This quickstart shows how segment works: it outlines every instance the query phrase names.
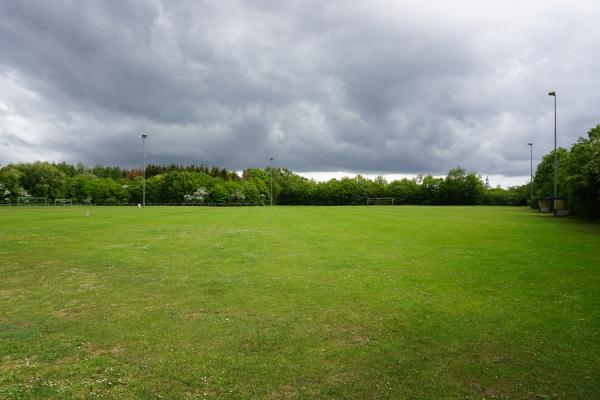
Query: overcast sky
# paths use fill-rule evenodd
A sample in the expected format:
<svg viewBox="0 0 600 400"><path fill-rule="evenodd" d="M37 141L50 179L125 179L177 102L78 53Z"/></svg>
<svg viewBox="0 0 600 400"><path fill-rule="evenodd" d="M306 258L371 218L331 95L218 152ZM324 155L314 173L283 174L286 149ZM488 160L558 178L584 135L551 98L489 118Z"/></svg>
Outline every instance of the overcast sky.
<svg viewBox="0 0 600 400"><path fill-rule="evenodd" d="M133 167L141 164L140 132L148 133L147 151L149 163L212 163L235 170L262 165L273 155L276 165L300 172L348 171L369 174L443 174L458 165L481 174L517 178L529 175L529 141L538 157L553 147L553 101L547 91L557 90L559 145L568 146L600 121L600 3L596 1L438 1L225 1L36 1L10 0L0 2L0 164L17 161L48 160Z"/></svg>

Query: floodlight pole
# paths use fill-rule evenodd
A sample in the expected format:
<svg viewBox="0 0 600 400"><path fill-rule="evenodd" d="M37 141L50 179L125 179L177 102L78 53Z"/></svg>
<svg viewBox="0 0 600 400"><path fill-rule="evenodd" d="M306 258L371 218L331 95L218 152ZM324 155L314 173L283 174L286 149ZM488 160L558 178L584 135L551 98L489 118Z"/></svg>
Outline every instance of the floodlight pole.
<svg viewBox="0 0 600 400"><path fill-rule="evenodd" d="M532 151L533 147L533 143L528 143L528 145L530 148L530 197L533 201L533 166L532 168L533 162Z"/></svg>
<svg viewBox="0 0 600 400"><path fill-rule="evenodd" d="M557 140L557 99L556 92L552 91L547 94L554 97L554 169L553 190L553 197L557 197Z"/></svg>
<svg viewBox="0 0 600 400"><path fill-rule="evenodd" d="M146 184L145 179L146 175L146 171L145 150L145 141L148 136L147 134L143 134L141 135L142 141L143 163L143 200L142 204L145 209L146 201Z"/></svg>
<svg viewBox="0 0 600 400"><path fill-rule="evenodd" d="M273 162L274 158L272 157L269 158L270 162L270 206L273 206Z"/></svg>

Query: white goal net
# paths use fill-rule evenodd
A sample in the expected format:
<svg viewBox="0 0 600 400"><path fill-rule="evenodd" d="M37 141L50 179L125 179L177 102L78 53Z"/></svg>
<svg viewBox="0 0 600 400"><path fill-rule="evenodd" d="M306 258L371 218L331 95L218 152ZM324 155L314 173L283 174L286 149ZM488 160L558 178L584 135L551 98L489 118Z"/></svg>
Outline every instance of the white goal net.
<svg viewBox="0 0 600 400"><path fill-rule="evenodd" d="M72 200L70 199L55 199L54 204L56 206L71 206L72 204Z"/></svg>
<svg viewBox="0 0 600 400"><path fill-rule="evenodd" d="M43 197L38 197L29 196L25 197L18 197L17 201L17 205L22 206L43 206L47 205L47 198Z"/></svg>
<svg viewBox="0 0 600 400"><path fill-rule="evenodd" d="M372 197L368 198L367 199L367 205L394 205L394 201L393 197L372 198L370 198Z"/></svg>

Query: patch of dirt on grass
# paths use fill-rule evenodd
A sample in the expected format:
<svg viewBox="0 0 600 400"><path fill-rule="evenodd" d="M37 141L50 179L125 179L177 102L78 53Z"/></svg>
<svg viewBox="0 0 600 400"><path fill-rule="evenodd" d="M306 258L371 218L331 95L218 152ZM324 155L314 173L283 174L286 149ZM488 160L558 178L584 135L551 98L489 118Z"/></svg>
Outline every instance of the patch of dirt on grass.
<svg viewBox="0 0 600 400"><path fill-rule="evenodd" d="M334 325L326 326L326 336L331 340L339 344L362 345L367 345L373 338L369 336L370 330L365 327L357 325L342 325L338 326Z"/></svg>
<svg viewBox="0 0 600 400"><path fill-rule="evenodd" d="M291 384L287 384L278 387L274 389L268 394L268 399L278 400L276 399L286 399L297 398L298 396L294 388Z"/></svg>
<svg viewBox="0 0 600 400"><path fill-rule="evenodd" d="M18 296L22 297L23 290L21 289L0 289L0 298L3 299L8 299L13 300Z"/></svg>
<svg viewBox="0 0 600 400"><path fill-rule="evenodd" d="M190 312L186 314L184 318L187 320L196 320L202 317L205 313L203 312Z"/></svg>
<svg viewBox="0 0 600 400"><path fill-rule="evenodd" d="M17 360L18 359L13 359L12 357L7 355L3 357L0 361L0 372L3 372L14 371L24 367L25 363L21 359Z"/></svg>
<svg viewBox="0 0 600 400"><path fill-rule="evenodd" d="M99 289L103 287L103 285L99 285L94 283L85 283L81 285L78 291L81 292L82 292Z"/></svg>
<svg viewBox="0 0 600 400"><path fill-rule="evenodd" d="M457 384L466 388L471 394L467 398L485 399L523 399L536 398L530 393L528 394L524 392L522 386L520 389L517 382L504 378L497 377L494 382L485 384L476 377L472 376L468 377L465 377L461 380L457 379L453 379Z"/></svg>
<svg viewBox="0 0 600 400"><path fill-rule="evenodd" d="M68 303L66 307L58 310L54 314L55 317L61 319L70 319L76 317L84 312L84 308L82 304L77 300L75 300Z"/></svg>
<svg viewBox="0 0 600 400"><path fill-rule="evenodd" d="M505 380L498 380L493 386L489 386L483 389L482 394L485 399L498 399L527 398L531 398L531 396L527 396L523 393L518 393L513 382Z"/></svg>
<svg viewBox="0 0 600 400"><path fill-rule="evenodd" d="M354 335L350 337L350 341L353 343L358 344L366 344L370 342L370 340L368 337L360 335Z"/></svg>
<svg viewBox="0 0 600 400"><path fill-rule="evenodd" d="M77 292L84 292L101 289L104 286L102 277L97 273L81 268L73 267L62 271L65 275L63 281L63 286L71 288L76 288Z"/></svg>
<svg viewBox="0 0 600 400"><path fill-rule="evenodd" d="M69 309L64 308L66 309L61 309L55 312L55 317L62 319L68 319L81 313L81 311Z"/></svg>
<svg viewBox="0 0 600 400"><path fill-rule="evenodd" d="M32 327L33 326L32 322L28 321L16 321L12 323L15 326L21 329L27 329ZM0 322L4 322L9 323L9 321L0 318Z"/></svg>
<svg viewBox="0 0 600 400"><path fill-rule="evenodd" d="M100 356L106 353L107 351L104 349L96 349L94 350L89 352L92 356L96 356L94 357Z"/></svg>
<svg viewBox="0 0 600 400"><path fill-rule="evenodd" d="M103 348L92 344L88 342L82 345L82 350L83 350L93 356L96 357L104 355L116 355L122 353L124 350L123 346L117 345L111 348Z"/></svg>

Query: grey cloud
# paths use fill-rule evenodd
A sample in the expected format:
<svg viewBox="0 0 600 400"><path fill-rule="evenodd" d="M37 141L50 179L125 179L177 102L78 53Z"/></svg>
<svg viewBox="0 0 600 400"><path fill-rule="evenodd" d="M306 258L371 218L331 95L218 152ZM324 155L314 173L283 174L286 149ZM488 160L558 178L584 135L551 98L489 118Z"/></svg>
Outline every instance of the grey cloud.
<svg viewBox="0 0 600 400"><path fill-rule="evenodd" d="M2 2L0 14L0 107L0 162L39 158L132 166L139 165L139 132L149 132L148 152L151 162L212 163L235 169L265 164L271 154L279 164L297 171L347 171L393 173L443 173L457 164L484 174L527 175L529 159L527 142L534 141L537 155L551 150L552 103L546 92L558 90L560 144L567 146L599 121L600 85L596 76L600 66L596 49L600 39L595 23L600 17L600 7L589 1L571 5L534 1L511 10L511 6L463 2L446 11L440 3L365 2L280 1L166 2L119 1L82 3L65 1L35 2Z"/></svg>
<svg viewBox="0 0 600 400"><path fill-rule="evenodd" d="M14 135L10 134L2 136L2 142L0 142L0 145L7 147L10 147L15 145L20 146L31 146L32 144Z"/></svg>

